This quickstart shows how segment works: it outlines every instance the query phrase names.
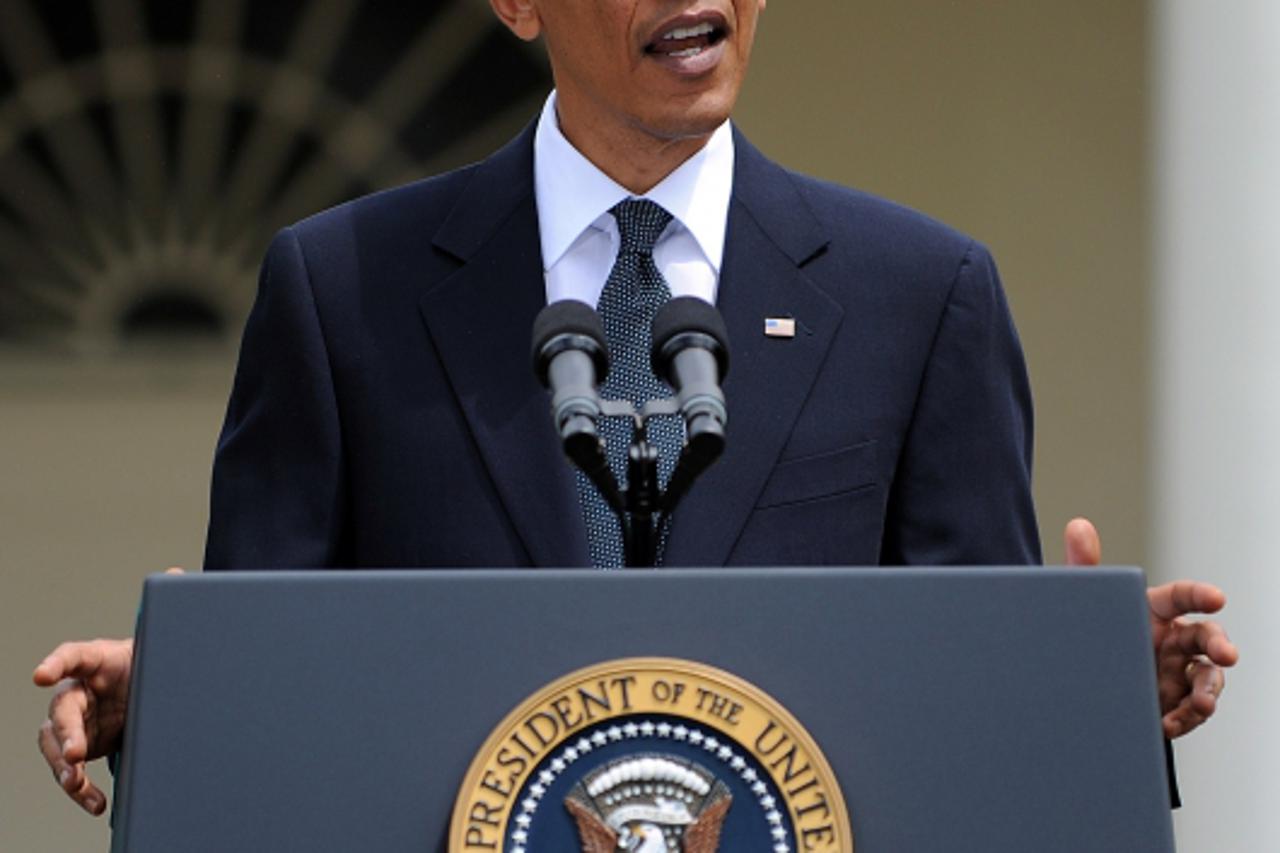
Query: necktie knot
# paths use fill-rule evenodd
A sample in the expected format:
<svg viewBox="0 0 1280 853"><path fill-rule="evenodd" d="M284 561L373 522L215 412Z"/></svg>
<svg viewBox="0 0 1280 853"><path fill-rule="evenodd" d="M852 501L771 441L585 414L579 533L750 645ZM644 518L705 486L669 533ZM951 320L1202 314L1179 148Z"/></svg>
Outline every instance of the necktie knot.
<svg viewBox="0 0 1280 853"><path fill-rule="evenodd" d="M618 204L611 211L618 225L621 240L620 253L651 254L658 239L673 218L670 213L654 202L644 199L629 199Z"/></svg>

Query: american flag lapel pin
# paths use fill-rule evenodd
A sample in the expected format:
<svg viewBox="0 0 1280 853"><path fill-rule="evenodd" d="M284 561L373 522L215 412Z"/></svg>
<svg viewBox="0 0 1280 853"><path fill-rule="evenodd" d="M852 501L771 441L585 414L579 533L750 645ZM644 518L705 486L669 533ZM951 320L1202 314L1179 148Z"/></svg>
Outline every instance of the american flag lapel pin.
<svg viewBox="0 0 1280 853"><path fill-rule="evenodd" d="M796 322L794 318L780 317L766 317L765 322L764 332L767 337L782 338L794 338L796 333Z"/></svg>

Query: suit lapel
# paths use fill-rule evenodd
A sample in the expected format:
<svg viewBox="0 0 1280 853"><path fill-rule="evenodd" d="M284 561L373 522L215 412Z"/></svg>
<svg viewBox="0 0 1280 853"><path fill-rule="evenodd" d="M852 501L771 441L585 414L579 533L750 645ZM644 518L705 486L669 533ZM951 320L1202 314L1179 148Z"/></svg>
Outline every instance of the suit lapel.
<svg viewBox="0 0 1280 853"><path fill-rule="evenodd" d="M711 566L725 564L784 447L842 320L843 309L804 274L803 266L824 251L828 243L824 230L786 172L766 159L739 134L735 136L735 181L717 302L730 336L731 366L724 387L730 415L725 454L692 489L676 512L664 561L670 566ZM796 320L796 336L791 339L766 338L763 331L767 317L790 317Z"/></svg>
<svg viewBox="0 0 1280 853"><path fill-rule="evenodd" d="M469 187L434 239L434 244L464 262L460 269L428 292L419 302L427 327L500 498L534 564L544 566L589 565L589 553L573 476L552 426L547 394L534 378L530 360L529 341L534 317L546 302L532 178L532 128L478 167Z"/></svg>

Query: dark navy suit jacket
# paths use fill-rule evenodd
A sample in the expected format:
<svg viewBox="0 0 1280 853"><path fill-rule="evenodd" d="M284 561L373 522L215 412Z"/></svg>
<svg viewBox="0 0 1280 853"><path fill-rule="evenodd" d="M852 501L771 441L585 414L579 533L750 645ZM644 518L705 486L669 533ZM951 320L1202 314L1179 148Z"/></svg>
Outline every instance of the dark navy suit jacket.
<svg viewBox="0 0 1280 853"><path fill-rule="evenodd" d="M207 568L587 565L588 551L574 480L552 430L548 397L531 373L530 327L545 298L532 172L531 129L481 164L342 205L283 231L268 250L214 470ZM947 227L883 200L793 174L770 162L738 134L735 178L718 301L730 335L732 364L724 389L731 409L727 452L687 496L674 521L666 554L667 565L776 564L1020 564L1040 561L1030 489L1031 405L1023 358L993 263L984 248ZM798 331L792 340L765 337L767 317L793 317Z"/></svg>

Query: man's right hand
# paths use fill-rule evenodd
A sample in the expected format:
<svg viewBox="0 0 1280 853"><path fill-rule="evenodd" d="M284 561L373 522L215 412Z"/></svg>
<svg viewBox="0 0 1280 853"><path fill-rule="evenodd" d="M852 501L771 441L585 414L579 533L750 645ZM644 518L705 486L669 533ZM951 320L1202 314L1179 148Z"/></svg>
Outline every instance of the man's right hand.
<svg viewBox="0 0 1280 853"><path fill-rule="evenodd" d="M46 718L40 726L38 738L39 747L55 778L66 793L90 814L100 815L106 810L106 796L87 776L85 763L116 751L121 741L129 693L133 646L133 639L115 640L98 639L93 641L63 643L38 665L33 674L35 685L55 688Z"/></svg>

